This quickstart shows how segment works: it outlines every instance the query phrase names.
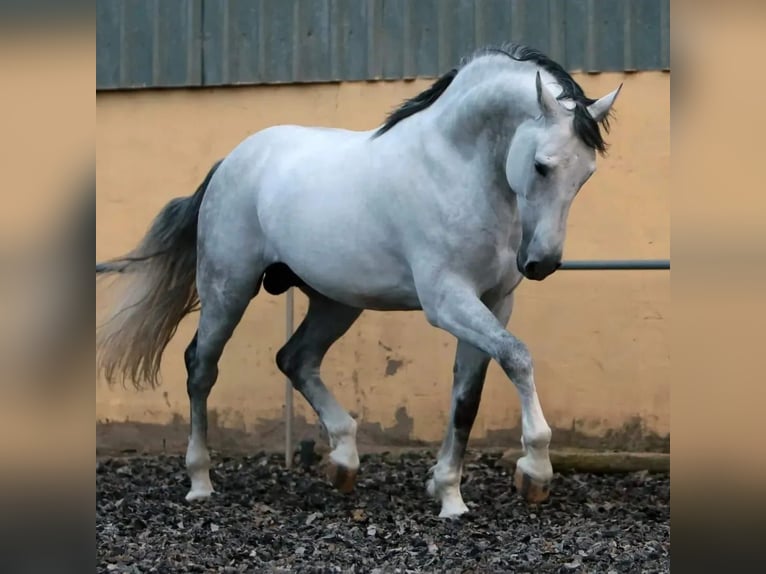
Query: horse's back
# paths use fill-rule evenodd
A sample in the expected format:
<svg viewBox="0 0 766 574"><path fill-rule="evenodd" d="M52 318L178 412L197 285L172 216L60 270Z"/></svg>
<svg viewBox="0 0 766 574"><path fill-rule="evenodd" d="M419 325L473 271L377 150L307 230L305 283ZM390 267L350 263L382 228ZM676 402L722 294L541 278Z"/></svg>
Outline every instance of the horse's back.
<svg viewBox="0 0 766 574"><path fill-rule="evenodd" d="M309 153L320 156L337 147L358 146L364 142L370 140L371 131L360 131L343 128L318 126L306 126L291 124L282 124L269 127L253 134L244 140L240 145L255 148L263 148L278 150L283 152L282 158L288 158L292 155Z"/></svg>

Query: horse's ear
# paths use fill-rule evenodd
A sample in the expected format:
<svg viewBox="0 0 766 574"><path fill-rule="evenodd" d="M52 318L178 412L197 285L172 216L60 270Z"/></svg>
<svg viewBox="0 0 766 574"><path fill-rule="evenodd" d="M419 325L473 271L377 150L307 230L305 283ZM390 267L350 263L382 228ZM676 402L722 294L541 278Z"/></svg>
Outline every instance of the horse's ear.
<svg viewBox="0 0 766 574"><path fill-rule="evenodd" d="M621 83L617 89L596 101L587 108L589 113L595 121L600 122L604 120L608 115L622 88L623 84Z"/></svg>
<svg viewBox="0 0 766 574"><path fill-rule="evenodd" d="M561 107L559 103L550 91L542 84L541 72L537 71L536 76L536 81L537 101L545 117L551 118L559 115L561 111Z"/></svg>

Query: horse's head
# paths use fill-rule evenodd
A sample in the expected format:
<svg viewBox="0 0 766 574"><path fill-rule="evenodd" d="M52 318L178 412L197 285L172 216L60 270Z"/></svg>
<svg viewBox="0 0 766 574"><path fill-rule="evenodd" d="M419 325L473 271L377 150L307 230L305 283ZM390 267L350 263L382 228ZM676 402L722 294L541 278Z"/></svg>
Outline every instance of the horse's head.
<svg viewBox="0 0 766 574"><path fill-rule="evenodd" d="M603 142L598 131L598 124L607 118L621 87L600 99L585 104L559 101L543 84L539 71L536 78L537 99L541 112L539 116L521 124L514 134L506 161L506 174L509 185L516 195L522 229L522 242L517 254L517 265L520 272L529 279L542 280L560 267L566 231L567 218L571 204L580 189L596 170L596 150L603 151Z"/></svg>

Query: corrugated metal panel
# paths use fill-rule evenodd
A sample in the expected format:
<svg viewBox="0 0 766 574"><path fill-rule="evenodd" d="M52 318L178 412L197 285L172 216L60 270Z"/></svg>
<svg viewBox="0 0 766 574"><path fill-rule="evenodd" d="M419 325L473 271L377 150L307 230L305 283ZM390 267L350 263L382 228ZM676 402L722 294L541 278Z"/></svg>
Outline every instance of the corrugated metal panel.
<svg viewBox="0 0 766 574"><path fill-rule="evenodd" d="M97 7L97 89L101 89L386 79L438 76L476 48L511 40L525 43L543 50L569 70L593 72L669 69L669 0L98 0Z"/></svg>
<svg viewBox="0 0 766 574"><path fill-rule="evenodd" d="M439 71L443 73L459 62L460 58L474 50L476 45L475 39L476 29L476 8L474 0L455 0L446 3L441 7L439 18L440 25L439 32Z"/></svg>
<svg viewBox="0 0 766 574"><path fill-rule="evenodd" d="M200 82L201 74L200 38L198 32L200 26L202 11L202 0L155 0L153 17L155 22L154 39L154 62L153 86L172 86L195 85Z"/></svg>
<svg viewBox="0 0 766 574"><path fill-rule="evenodd" d="M201 60L200 45L200 18L203 0L100 0L96 3L97 19L97 89L188 86L201 85L200 67Z"/></svg>
<svg viewBox="0 0 766 574"><path fill-rule="evenodd" d="M117 0L100 0L96 5L97 28L96 33L97 60L96 64L97 88L104 89L121 87L123 83L120 77L121 50L122 46L121 29L121 2Z"/></svg>
<svg viewBox="0 0 766 574"><path fill-rule="evenodd" d="M319 81L331 77L332 72L331 61L331 49L330 0L300 0L297 5L296 60L294 75L298 81Z"/></svg>
<svg viewBox="0 0 766 574"><path fill-rule="evenodd" d="M372 3L365 0L336 0L330 3L330 77L351 80L363 80L369 78L368 67L368 56L370 52L369 15L373 13Z"/></svg>

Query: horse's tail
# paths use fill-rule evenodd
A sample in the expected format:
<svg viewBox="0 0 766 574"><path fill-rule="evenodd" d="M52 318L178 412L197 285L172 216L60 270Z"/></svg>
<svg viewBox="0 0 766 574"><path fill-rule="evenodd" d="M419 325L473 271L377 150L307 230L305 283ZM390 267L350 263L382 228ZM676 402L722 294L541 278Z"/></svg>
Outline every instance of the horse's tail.
<svg viewBox="0 0 766 574"><path fill-rule="evenodd" d="M123 381L128 377L137 389L144 381L152 387L157 387L162 354L183 318L198 308L199 300L196 288L197 232L199 210L210 180L222 161L217 161L193 195L171 200L156 217L139 245L128 254L96 265L96 275L119 274L118 281L124 289L97 334L97 368L108 384L113 384L118 375Z"/></svg>

